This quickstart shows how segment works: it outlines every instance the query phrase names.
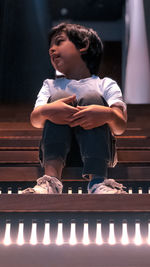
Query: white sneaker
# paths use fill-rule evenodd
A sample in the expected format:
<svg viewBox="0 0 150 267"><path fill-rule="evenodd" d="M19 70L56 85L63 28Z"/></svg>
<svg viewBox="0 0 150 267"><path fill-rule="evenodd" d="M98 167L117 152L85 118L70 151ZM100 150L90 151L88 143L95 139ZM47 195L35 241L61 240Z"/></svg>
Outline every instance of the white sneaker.
<svg viewBox="0 0 150 267"><path fill-rule="evenodd" d="M105 179L104 182L96 184L94 184L90 189L88 186L88 194L93 194L91 193L96 194L127 194L127 192L123 190L123 189L127 188L125 187L121 184L117 183L114 179Z"/></svg>
<svg viewBox="0 0 150 267"><path fill-rule="evenodd" d="M37 185L36 185L32 188L28 188L22 191L22 194L61 194L62 192L63 187L62 183L56 178L45 175L44 176L38 179L37 180Z"/></svg>

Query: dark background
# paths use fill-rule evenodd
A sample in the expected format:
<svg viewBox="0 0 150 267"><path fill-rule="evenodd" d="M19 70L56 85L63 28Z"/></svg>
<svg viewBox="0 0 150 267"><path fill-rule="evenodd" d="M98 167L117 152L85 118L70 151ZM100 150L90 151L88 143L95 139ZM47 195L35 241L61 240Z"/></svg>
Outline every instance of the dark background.
<svg viewBox="0 0 150 267"><path fill-rule="evenodd" d="M125 0L73 0L71 1L65 0L0 0L0 103L22 103L26 102L30 103L34 103L37 95L42 85L44 79L53 77L55 75L49 60L47 34L52 25L63 20L78 23L85 24L86 21L96 29L101 25L100 32L98 32L102 38L104 45L104 52L100 75L101 77L108 76L116 80L122 88L122 59L123 61L122 54L124 38L122 37L124 33L124 10ZM115 27L111 31L111 25L120 25ZM106 29L109 25L110 32ZM122 33L119 32L121 28ZM116 37L116 35L121 37Z"/></svg>

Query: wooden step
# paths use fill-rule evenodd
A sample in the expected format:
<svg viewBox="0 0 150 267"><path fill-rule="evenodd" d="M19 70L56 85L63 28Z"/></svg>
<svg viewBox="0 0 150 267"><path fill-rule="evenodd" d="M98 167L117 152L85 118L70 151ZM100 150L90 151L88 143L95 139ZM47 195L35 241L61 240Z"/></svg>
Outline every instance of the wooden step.
<svg viewBox="0 0 150 267"><path fill-rule="evenodd" d="M10 194L12 195L4 194L0 194L0 212L76 212L108 212L150 212L150 194L143 194L139 196L139 194L134 194L130 195L126 194L119 195L105 195L83 194L81 195L77 194L67 195L69 194L39 195L34 195L30 194L26 195Z"/></svg>
<svg viewBox="0 0 150 267"><path fill-rule="evenodd" d="M18 165L12 164L3 164L5 165L0 165L0 180L1 182L6 181L35 181L44 174L44 170L40 167L40 164L16 164ZM128 182L150 181L150 164L141 163L135 164L118 163L118 165L114 168L109 168L108 173L108 177L113 178L120 182L125 182L130 181ZM82 177L82 167L71 167L67 166L69 167L65 167L63 171L62 176L63 181L85 181Z"/></svg>
<svg viewBox="0 0 150 267"><path fill-rule="evenodd" d="M7 126L3 124L0 123L0 138L15 137L20 137L30 136L28 137L37 136L41 136L42 134L42 129L38 129L31 126L29 122L27 123L7 123ZM122 136L136 136L150 136L150 127L148 123L147 123L145 127L143 128L137 126L135 127L127 127L125 131L121 136L117 136L118 138L122 138Z"/></svg>
<svg viewBox="0 0 150 267"><path fill-rule="evenodd" d="M0 150L7 150L11 149L13 150L18 149L22 149L23 150L29 148L29 149L32 148L38 149L41 138L40 134L39 136L34 135L32 136L13 136L7 137L9 136L1 137L0 135ZM117 148L126 149L139 149L137 148L145 150L150 149L150 137L148 136L118 136L116 137L117 141Z"/></svg>
<svg viewBox="0 0 150 267"><path fill-rule="evenodd" d="M9 150L0 151L0 164L9 163L19 164L22 163L31 163L35 164L39 163L38 152L38 151L34 149L29 149L31 150L13 150L15 151ZM118 150L118 161L121 163L131 163L129 162L136 163L145 163L150 163L150 150L135 150L137 149L131 150L120 150L122 149Z"/></svg>

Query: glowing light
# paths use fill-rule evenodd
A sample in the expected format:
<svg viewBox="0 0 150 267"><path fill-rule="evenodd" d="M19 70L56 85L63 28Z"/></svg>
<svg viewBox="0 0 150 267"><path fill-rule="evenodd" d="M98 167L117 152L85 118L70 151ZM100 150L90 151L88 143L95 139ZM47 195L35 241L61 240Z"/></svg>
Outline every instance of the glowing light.
<svg viewBox="0 0 150 267"><path fill-rule="evenodd" d="M62 222L59 222L58 224L58 228L56 242L57 245L62 245L64 243L63 236L63 226Z"/></svg>
<svg viewBox="0 0 150 267"><path fill-rule="evenodd" d="M122 245L128 245L129 243L128 233L127 226L127 222L123 222L122 225L122 234L121 241Z"/></svg>
<svg viewBox="0 0 150 267"><path fill-rule="evenodd" d="M142 189L143 188L139 187L138 192L138 194L142 194L143 192L142 193Z"/></svg>
<svg viewBox="0 0 150 267"><path fill-rule="evenodd" d="M22 245L25 243L24 240L24 226L23 222L19 222L18 236L17 239L17 244L21 246Z"/></svg>
<svg viewBox="0 0 150 267"><path fill-rule="evenodd" d="M62 16L64 16L68 14L68 9L66 8L61 8L60 12Z"/></svg>
<svg viewBox="0 0 150 267"><path fill-rule="evenodd" d="M89 245L90 241L89 238L88 227L88 223L86 222L84 223L83 234L83 238L82 243L85 245Z"/></svg>
<svg viewBox="0 0 150 267"><path fill-rule="evenodd" d="M22 194L22 192L21 188L18 188L18 194Z"/></svg>
<svg viewBox="0 0 150 267"><path fill-rule="evenodd" d="M111 246L112 245L116 244L115 234L114 229L114 223L112 222L110 222L109 227L109 235L108 242Z"/></svg>
<svg viewBox="0 0 150 267"><path fill-rule="evenodd" d="M150 188L148 188L148 194L150 194Z"/></svg>
<svg viewBox="0 0 150 267"><path fill-rule="evenodd" d="M131 194L133 193L132 188L129 188L128 193Z"/></svg>
<svg viewBox="0 0 150 267"><path fill-rule="evenodd" d="M75 222L71 222L70 236L69 243L71 245L76 245L77 244L76 233L76 226Z"/></svg>
<svg viewBox="0 0 150 267"><path fill-rule="evenodd" d="M50 240L50 223L48 222L46 222L45 225L44 235L43 242L44 245L49 245L51 243Z"/></svg>
<svg viewBox="0 0 150 267"><path fill-rule="evenodd" d="M2 194L2 189L0 187L0 194Z"/></svg>
<svg viewBox="0 0 150 267"><path fill-rule="evenodd" d="M31 245L36 245L37 243L37 223L35 222L33 222L32 225L31 233L30 242Z"/></svg>
<svg viewBox="0 0 150 267"><path fill-rule="evenodd" d="M82 188L80 186L78 189L78 194L82 194Z"/></svg>
<svg viewBox="0 0 150 267"><path fill-rule="evenodd" d="M136 222L135 225L135 234L134 243L137 245L141 245L142 244L142 240L140 228L140 222Z"/></svg>
<svg viewBox="0 0 150 267"><path fill-rule="evenodd" d="M4 240L3 241L4 245L8 246L11 245L12 241L11 240L10 232L11 228L11 223L10 222L6 222L6 226L5 231Z"/></svg>
<svg viewBox="0 0 150 267"><path fill-rule="evenodd" d="M8 188L8 194L12 194L12 188Z"/></svg>
<svg viewBox="0 0 150 267"><path fill-rule="evenodd" d="M70 186L68 189L68 194L72 194L72 188Z"/></svg>
<svg viewBox="0 0 150 267"><path fill-rule="evenodd" d="M147 242L149 246L150 244L150 221L148 224L148 235Z"/></svg>
<svg viewBox="0 0 150 267"><path fill-rule="evenodd" d="M102 245L103 244L102 233L101 226L101 222L97 222L96 229L96 244L98 245Z"/></svg>

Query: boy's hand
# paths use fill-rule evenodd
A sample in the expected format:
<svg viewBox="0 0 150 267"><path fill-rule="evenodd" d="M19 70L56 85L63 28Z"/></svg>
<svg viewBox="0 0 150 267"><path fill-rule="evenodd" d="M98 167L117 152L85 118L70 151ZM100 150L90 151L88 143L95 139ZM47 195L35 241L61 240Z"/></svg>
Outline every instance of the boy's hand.
<svg viewBox="0 0 150 267"><path fill-rule="evenodd" d="M102 106L96 105L91 105L87 106L77 106L78 110L78 112L73 114L72 118L72 122L69 124L71 127L80 126L85 129L88 130L101 126L108 122L110 118L110 108Z"/></svg>
<svg viewBox="0 0 150 267"><path fill-rule="evenodd" d="M78 108L76 108L70 105L71 103L72 105L75 100L76 102L76 96L74 95L72 96L71 96L64 98L58 100L50 103L45 106L43 111L42 114L47 119L56 124L66 124L70 125L70 124L72 120L72 115L78 112Z"/></svg>

